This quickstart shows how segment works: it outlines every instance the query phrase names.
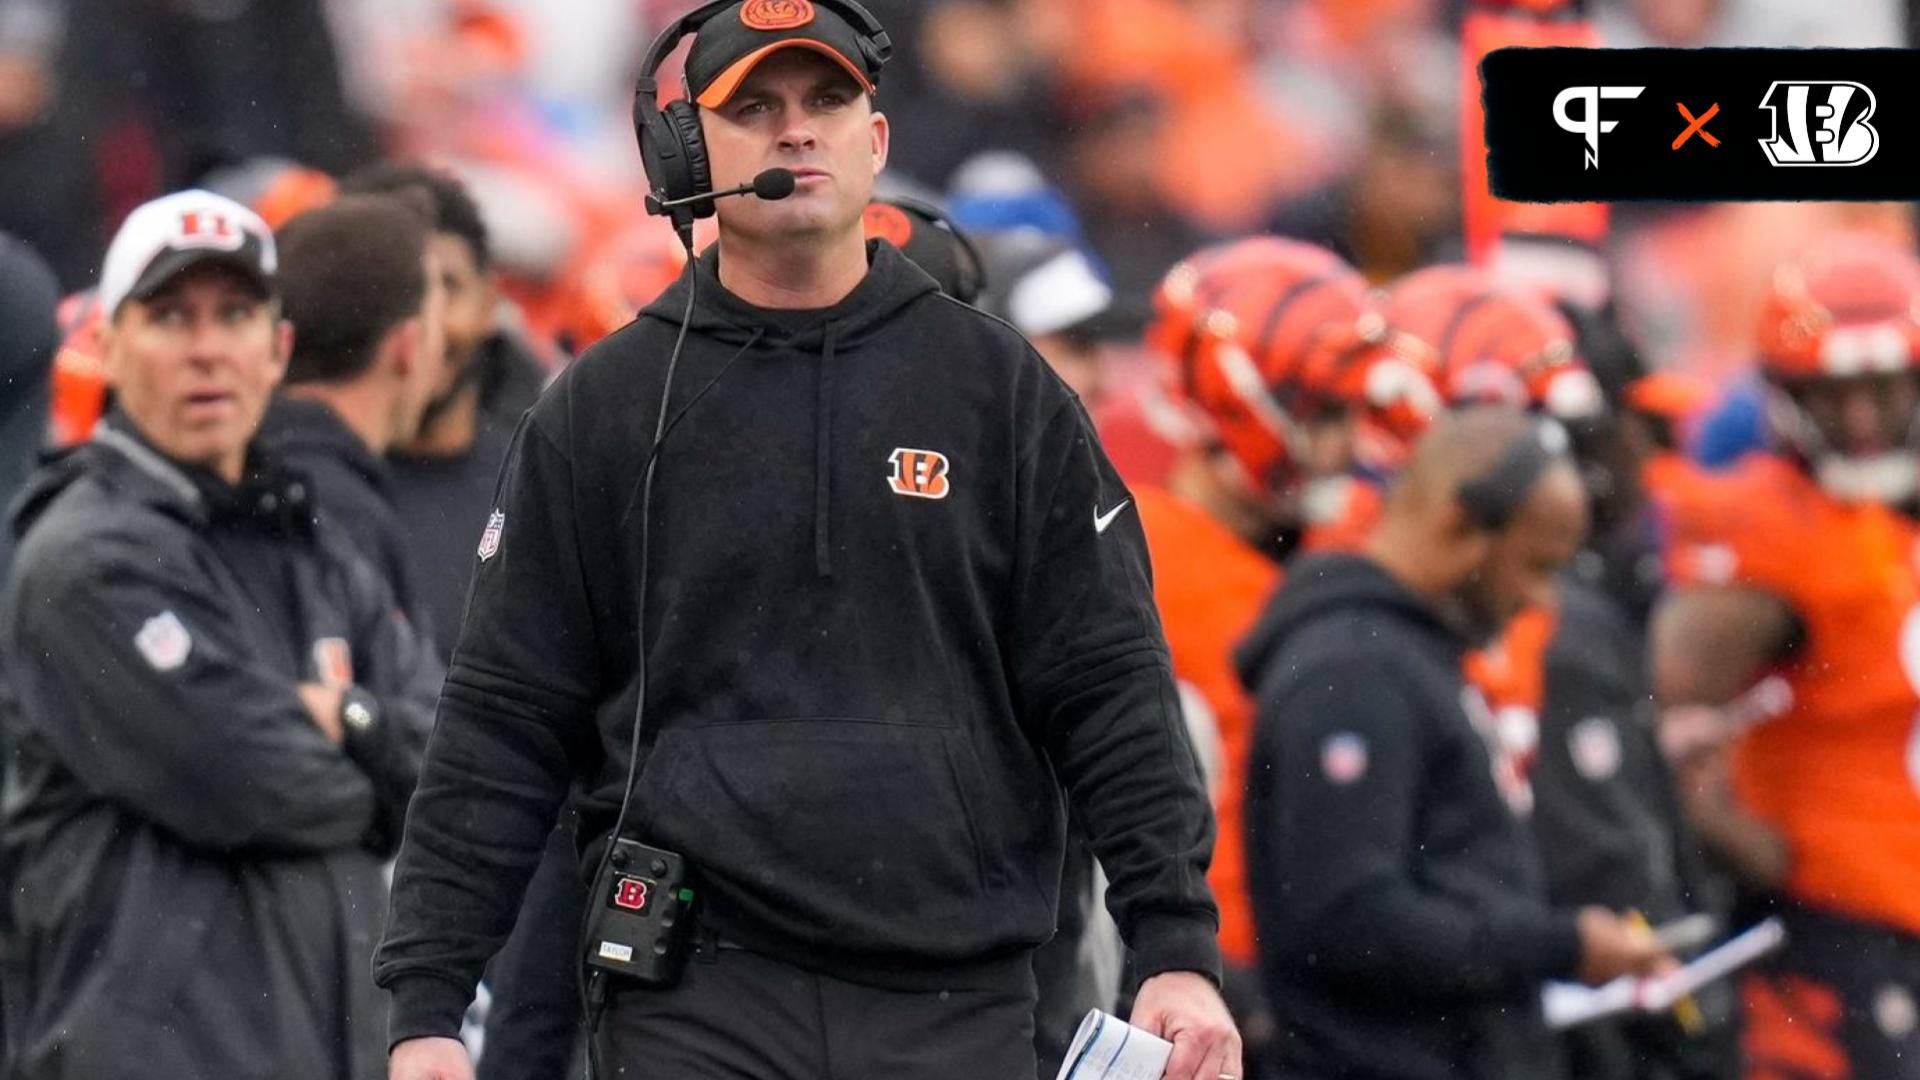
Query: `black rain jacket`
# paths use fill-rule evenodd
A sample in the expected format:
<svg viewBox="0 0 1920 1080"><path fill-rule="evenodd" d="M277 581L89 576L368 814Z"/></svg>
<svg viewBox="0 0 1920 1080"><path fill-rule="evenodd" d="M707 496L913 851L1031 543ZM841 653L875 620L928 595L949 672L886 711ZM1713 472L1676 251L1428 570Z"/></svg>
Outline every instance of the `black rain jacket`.
<svg viewBox="0 0 1920 1080"><path fill-rule="evenodd" d="M373 571L339 538L313 530L302 481L261 463L238 489L173 465L117 418L93 440L43 469L29 488L16 525L23 534L0 627L0 661L17 700L2 718L10 751L0 832L0 877L12 886L0 920L9 1080L374 1080L385 1075L382 1001L367 968L386 907L382 863L395 848L425 742L440 670ZM350 677L349 698L367 708L372 722L335 746L308 715L298 684Z"/></svg>
<svg viewBox="0 0 1920 1080"><path fill-rule="evenodd" d="M1237 657L1242 678L1254 691L1258 710L1245 815L1250 882L1266 992L1285 1030L1282 1052L1291 1076L1378 1080L1552 1080L1558 1053L1540 1012L1543 981L1573 976L1580 954L1574 916L1550 907L1531 835L1497 788L1490 749L1492 716L1461 674L1467 641L1376 563L1358 555L1330 555L1297 562Z"/></svg>

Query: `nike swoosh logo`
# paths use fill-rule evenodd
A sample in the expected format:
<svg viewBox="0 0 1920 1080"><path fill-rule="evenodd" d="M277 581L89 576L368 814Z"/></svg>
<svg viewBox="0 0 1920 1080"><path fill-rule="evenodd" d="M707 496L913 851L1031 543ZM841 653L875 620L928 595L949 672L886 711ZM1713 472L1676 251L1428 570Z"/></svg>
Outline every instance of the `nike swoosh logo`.
<svg viewBox="0 0 1920 1080"><path fill-rule="evenodd" d="M1119 514L1130 504L1131 500L1127 499L1104 514L1099 513L1097 503L1095 509L1094 525L1097 534L1103 534Z"/></svg>

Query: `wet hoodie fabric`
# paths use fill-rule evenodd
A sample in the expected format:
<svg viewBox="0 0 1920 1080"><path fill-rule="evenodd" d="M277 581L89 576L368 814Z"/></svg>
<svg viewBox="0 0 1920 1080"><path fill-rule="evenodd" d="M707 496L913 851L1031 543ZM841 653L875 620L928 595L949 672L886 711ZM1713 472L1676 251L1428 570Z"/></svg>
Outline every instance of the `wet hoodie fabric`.
<svg viewBox="0 0 1920 1080"><path fill-rule="evenodd" d="M506 933L570 780L580 780L581 835L591 869L621 801L644 647L647 699L628 835L683 853L705 881L703 921L722 938L818 973L878 987L1031 990L1030 951L1053 932L1063 836L1063 787L1087 826L1112 882L1108 900L1146 975L1173 969L1217 975L1216 914L1205 880L1212 826L1154 610L1142 528L1078 401L1010 327L948 298L888 244L872 243L868 276L841 304L809 313L755 309L720 287L715 251L695 262L699 293L674 381L650 508L640 498L663 378L687 298L688 278L563 373L522 423L505 469L396 876L393 916L375 970L394 995L393 1038L453 1033L486 959ZM643 634L637 620L643 552L648 563Z"/></svg>
<svg viewBox="0 0 1920 1080"><path fill-rule="evenodd" d="M1487 744L1492 724L1460 673L1467 642L1375 562L1354 555L1327 555L1299 562L1238 655L1241 676L1257 697L1258 716L1245 813L1251 890L1262 949L1263 981L1276 1014L1288 1028L1282 1050L1288 1077L1398 1080L1545 1080L1559 1074L1556 1051L1539 1009L1543 981L1573 976L1580 954L1574 915L1550 908L1530 834L1497 789Z"/></svg>

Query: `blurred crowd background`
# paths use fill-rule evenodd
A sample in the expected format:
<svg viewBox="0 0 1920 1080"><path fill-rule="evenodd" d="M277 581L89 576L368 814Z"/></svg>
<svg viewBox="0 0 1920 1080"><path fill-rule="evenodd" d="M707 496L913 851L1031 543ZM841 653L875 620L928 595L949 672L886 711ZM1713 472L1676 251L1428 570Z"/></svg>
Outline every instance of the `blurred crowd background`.
<svg viewBox="0 0 1920 1080"><path fill-rule="evenodd" d="M480 202L502 270L543 331L559 324L555 294L575 283L610 227L633 219L641 180L629 123L632 76L650 35L685 5L668 0L5 0L0 7L0 222L50 260L68 292L89 284L111 230L141 200L195 183L259 199L287 164L339 176L384 156L424 159L453 169ZM1270 230L1330 246L1378 282L1460 249L1461 0L874 0L899 49L880 104L895 121L891 184L958 200L1044 185L1056 189L1081 238L1111 278L1122 311L1142 319L1149 290L1169 266L1207 240ZM1869 218L1893 231L1908 228L1905 208L1770 205L1626 208L1616 216L1615 247L1627 322L1655 363L1723 375L1744 353L1760 268L1834 218ZM1891 0L1605 0L1591 14L1607 44L1899 46L1909 41L1908 6Z"/></svg>

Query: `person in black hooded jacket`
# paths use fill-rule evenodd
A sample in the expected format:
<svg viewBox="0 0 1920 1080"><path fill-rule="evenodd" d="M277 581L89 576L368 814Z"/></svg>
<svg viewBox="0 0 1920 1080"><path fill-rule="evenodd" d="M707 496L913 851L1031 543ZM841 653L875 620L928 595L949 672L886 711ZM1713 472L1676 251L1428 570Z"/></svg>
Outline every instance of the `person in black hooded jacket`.
<svg viewBox="0 0 1920 1080"><path fill-rule="evenodd" d="M1606 909L1554 910L1547 902L1542 874L1490 711L1461 675L1465 651L1552 589L1557 571L1578 549L1586 523L1585 494L1559 428L1505 410L1473 409L1443 419L1417 448L1363 554L1318 556L1296 564L1237 658L1259 708L1245 813L1250 879L1265 988L1284 1028L1281 1054L1288 1077L1366 1080L1550 1080L1559 1066L1539 1005L1544 981L1578 977L1597 983L1665 962L1651 935Z"/></svg>
<svg viewBox="0 0 1920 1080"><path fill-rule="evenodd" d="M35 465L38 453L48 440L49 387L53 360L60 339L55 315L59 297L56 279L48 266L33 249L13 237L0 232L0 507L11 505ZM9 530L0 529L0 580L4 579L13 546Z"/></svg>
<svg viewBox="0 0 1920 1080"><path fill-rule="evenodd" d="M384 908L383 862L394 850L425 742L441 668L402 618L382 581L341 536L312 524L304 481L250 444L286 353L271 293L272 239L257 216L207 192L184 192L136 209L110 249L102 284L104 361L120 402L91 440L35 474L16 523L21 539L0 621L0 663L15 697L0 714L9 753L6 799L0 817L0 974L5 986L6 1080L375 1080L383 1064L378 992L366 970Z"/></svg>
<svg viewBox="0 0 1920 1080"><path fill-rule="evenodd" d="M700 878L699 950L671 989L610 977L598 1049L609 1070L767 1078L1033 1076L1031 952L1054 931L1066 800L1086 825L1111 882L1108 901L1144 979L1131 1019L1174 1040L1178 1080L1240 1075L1238 1040L1217 991L1216 912L1205 881L1212 826L1153 605L1142 529L1082 407L1012 328L949 298L887 242L865 242L860 221L886 154L887 126L869 97L878 68L837 2L809 6L740 4L709 9L686 61L716 191L776 165L798 174L791 198L721 203L719 241L658 301L563 372L520 425L480 547L470 601L396 873L394 904L376 975L393 993L394 1080L469 1076L456 1031L484 962L505 935L563 797L575 779L585 867L598 867L611 831L682 855Z"/></svg>
<svg viewBox="0 0 1920 1080"><path fill-rule="evenodd" d="M431 642L440 630L416 583L420 573L415 547L401 526L385 454L392 445L414 436L445 368L444 294L435 253L428 248L429 222L399 196L350 195L294 217L279 230L279 285L286 317L294 324L294 341L285 381L263 419L258 444L311 480L316 518L346 534L383 577L420 634Z"/></svg>

